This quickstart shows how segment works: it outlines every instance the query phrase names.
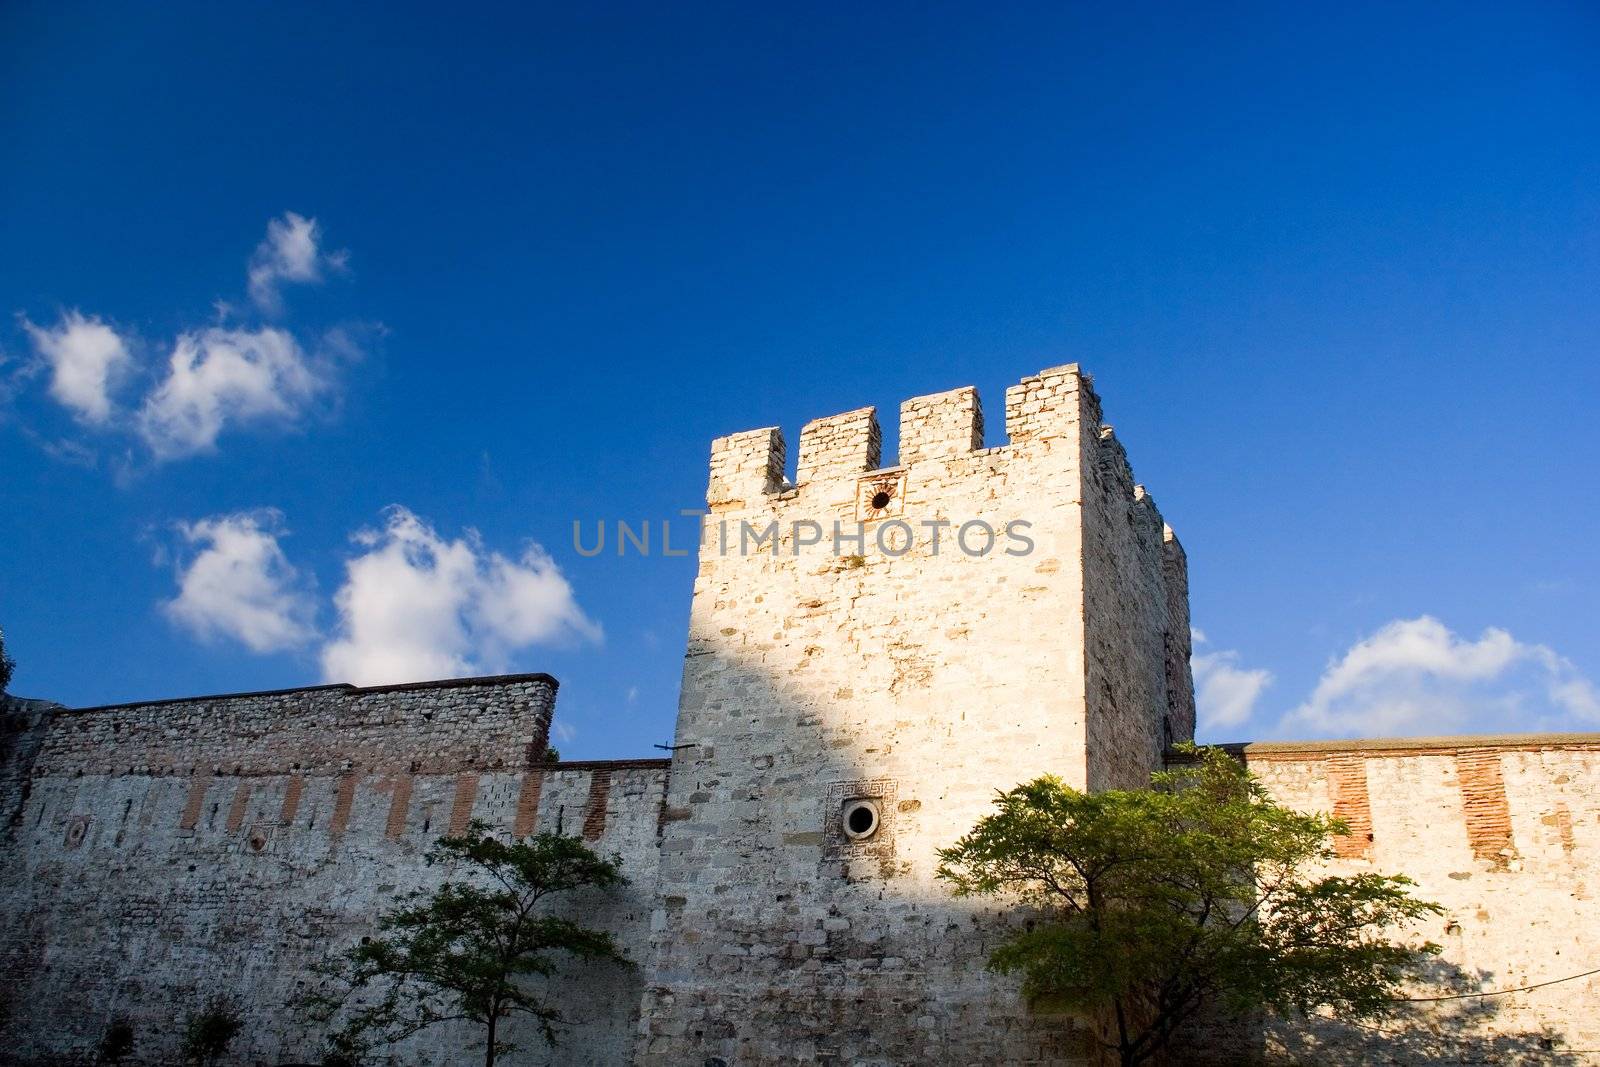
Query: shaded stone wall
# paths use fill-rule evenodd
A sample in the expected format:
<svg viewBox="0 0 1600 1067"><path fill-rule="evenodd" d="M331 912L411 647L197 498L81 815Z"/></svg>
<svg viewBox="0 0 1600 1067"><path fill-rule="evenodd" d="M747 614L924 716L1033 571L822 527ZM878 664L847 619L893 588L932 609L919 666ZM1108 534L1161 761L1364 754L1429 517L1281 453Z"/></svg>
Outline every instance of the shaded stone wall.
<svg viewBox="0 0 1600 1067"><path fill-rule="evenodd" d="M1324 743L1259 743L1239 747L1250 768L1279 800L1300 810L1331 812L1348 821L1353 833L1337 842L1333 873L1402 873L1418 881L1416 895L1443 904L1446 914L1426 922L1418 934L1444 949L1431 973L1443 987L1418 989L1414 995L1432 996L1505 990L1555 980L1600 966L1600 735L1528 735ZM1536 1063L1581 1065L1600 1061L1600 974L1523 993L1413 1004L1398 1018L1359 1026L1327 1018L1301 1023L1215 1020L1193 1037L1194 1050L1228 1063L1246 1056L1277 1062L1348 1064Z"/></svg>
<svg viewBox="0 0 1600 1067"><path fill-rule="evenodd" d="M1090 789L1143 788L1169 745L1193 737L1193 686L1187 654L1189 646L1186 567L1181 547L1143 486L1136 484L1123 447L1110 426L1100 425L1098 404L1089 393L1093 417L1083 420L1085 463L1082 490L1087 735L1086 740L1086 781Z"/></svg>
<svg viewBox="0 0 1600 1067"><path fill-rule="evenodd" d="M643 950L666 768L664 761L541 765L556 689L548 676L532 675L369 689L344 686L56 712L40 722L15 819L7 828L0 893L0 967L7 976L0 1038L7 1063L83 1062L115 1015L133 1021L140 1062L173 1062L183 1016L213 992L235 995L248 1012L237 1063L313 1062L324 1034L288 1012L313 963L374 929L375 915L399 893L433 884L447 873L422 862L435 838L478 819L518 834L557 828L582 833L603 853L620 853L634 885L615 898L571 902L585 920L615 930L636 959ZM641 985L634 973L595 968L562 976L554 993L573 1021L564 1049L550 1056L535 1035L519 1033L535 1062L610 1064L627 1057ZM394 1050L397 1063L461 1063L468 1038L442 1028Z"/></svg>
<svg viewBox="0 0 1600 1067"><path fill-rule="evenodd" d="M1158 764L1169 677L1165 635L1171 620L1160 519L1102 435L1090 380L1068 365L1026 379L1006 395L1007 445L982 449L981 410L971 388L910 400L901 407L900 466L883 468L875 413L865 408L807 424L800 437L797 485L783 483L783 436L771 428L722 438L713 445L708 522L695 591L662 849L660 895L637 1059L658 1064L1088 1062L1093 1056L1080 1028L1030 1014L1013 983L983 969L1006 919L980 904L953 900L934 876L937 848L951 843L988 810L994 789L1052 772L1076 785L1146 778ZM961 551L959 529L974 519L998 530L1024 519L1032 552L1004 538L988 553ZM881 828L859 842L844 833L845 804L855 799L877 805ZM749 552L740 523L763 531L775 522L775 545ZM868 544L833 546L835 525L849 532L864 520ZM945 523L936 553L926 522Z"/></svg>
<svg viewBox="0 0 1600 1067"><path fill-rule="evenodd" d="M62 706L48 701L17 698L0 693L0 836L5 833L6 828L20 821L31 786L31 770L46 734L50 718Z"/></svg>

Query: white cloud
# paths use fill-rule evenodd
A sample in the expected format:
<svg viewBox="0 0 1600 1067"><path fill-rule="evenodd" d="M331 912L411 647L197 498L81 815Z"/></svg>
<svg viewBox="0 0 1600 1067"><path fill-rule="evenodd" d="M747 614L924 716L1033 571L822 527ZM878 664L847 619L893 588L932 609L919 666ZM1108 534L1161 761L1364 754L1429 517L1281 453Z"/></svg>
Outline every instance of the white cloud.
<svg viewBox="0 0 1600 1067"><path fill-rule="evenodd" d="M251 298L264 312L275 313L281 311L280 284L284 282L307 283L321 281L325 268L342 269L348 256L346 252L323 253L319 246L321 236L317 221L287 211L282 218L269 220L266 236L252 255L248 270L248 285Z"/></svg>
<svg viewBox="0 0 1600 1067"><path fill-rule="evenodd" d="M1283 717L1284 732L1372 736L1422 732L1525 731L1570 728L1572 719L1600 721L1600 694L1572 663L1546 646L1520 642L1504 629L1488 628L1474 641L1460 637L1435 618L1425 616L1388 623L1330 664L1306 701Z"/></svg>
<svg viewBox="0 0 1600 1067"><path fill-rule="evenodd" d="M204 639L231 637L258 654L301 647L315 638L314 606L300 575L284 555L278 540L284 534L279 513L269 511L216 516L177 527L187 543L200 549L178 573L179 594L161 605L164 612L175 623Z"/></svg>
<svg viewBox="0 0 1600 1067"><path fill-rule="evenodd" d="M582 612L564 575L544 551L531 543L516 561L484 547L475 532L448 541L405 507L389 508L385 527L356 537L365 550L347 563L345 583L335 596L341 634L322 650L323 673L328 680L368 684L440 678L504 670L512 653L533 644L571 637L599 641L602 630Z"/></svg>
<svg viewBox="0 0 1600 1067"><path fill-rule="evenodd" d="M1566 660L1556 657L1559 666L1549 684L1549 698L1555 706L1575 717L1600 724L1600 692L1593 683L1581 675Z"/></svg>
<svg viewBox="0 0 1600 1067"><path fill-rule="evenodd" d="M222 431L236 424L292 421L305 412L314 397L336 394L338 367L362 356L361 335L382 330L373 324L326 328L308 353L292 332L272 326L229 325L236 308L218 299L215 323L179 333L163 366L141 367L123 337L98 317L67 311L55 327L42 327L21 319L39 357L0 385L0 406L9 400L11 385L48 372L50 394L82 423L144 442L156 463L213 450ZM323 250L317 221L291 212L268 222L266 235L247 264L252 302L266 312L280 311L279 289L285 284L315 282L346 265L347 252ZM115 394L121 380L135 376L147 382L146 395L130 406L119 406ZM53 455L74 457L87 451L79 444L64 442L49 450ZM132 470L134 453L130 451L120 470Z"/></svg>
<svg viewBox="0 0 1600 1067"><path fill-rule="evenodd" d="M289 333L269 326L257 330L214 328L180 335L173 348L165 380L146 399L138 415L138 431L158 459L168 459L210 450L228 422L294 421L317 395L332 386L326 371L313 362Z"/></svg>
<svg viewBox="0 0 1600 1067"><path fill-rule="evenodd" d="M75 310L64 313L56 328L42 328L25 319L22 324L29 334L39 355L50 370L50 394L84 423L104 426L111 420L114 409L111 393L116 381L130 367L132 360L126 343L114 330L97 317L86 317Z"/></svg>
<svg viewBox="0 0 1600 1067"><path fill-rule="evenodd" d="M1196 704L1199 730L1236 727L1249 719L1262 693L1273 681L1273 673L1263 668L1239 668L1237 651L1218 651L1192 654L1191 665L1196 686ZM1191 631L1193 643L1197 646L1208 643L1204 633L1196 629Z"/></svg>

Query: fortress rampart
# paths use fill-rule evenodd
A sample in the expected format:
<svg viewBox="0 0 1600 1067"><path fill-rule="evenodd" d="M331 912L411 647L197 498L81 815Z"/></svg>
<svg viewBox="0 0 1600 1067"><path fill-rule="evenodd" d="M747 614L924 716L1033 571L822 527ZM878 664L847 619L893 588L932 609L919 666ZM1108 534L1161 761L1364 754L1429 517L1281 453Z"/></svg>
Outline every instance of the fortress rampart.
<svg viewBox="0 0 1600 1067"><path fill-rule="evenodd" d="M434 838L480 819L510 835L560 829L620 857L631 884L616 896L571 901L572 913L612 931L637 967L569 971L551 987L571 1023L553 1055L526 1032L518 1063L752 1066L770 1064L1095 1064L1090 1021L1043 1014L983 965L1016 913L951 895L934 876L937 854L987 812L994 791L1048 772L1086 789L1143 785L1194 732L1187 559L1103 418L1091 380L1071 364L1025 378L1005 395L1006 443L984 447L982 406L970 387L912 399L900 406L899 457L886 467L875 410L863 407L805 425L789 481L784 436L768 427L714 442L673 755L670 760L543 763L557 683L541 674L368 688L333 686L73 710L9 700L0 719L0 969L0 1063L84 1063L113 1016L134 1021L141 1063L173 1063L180 1018L213 992L234 994L249 1013L238 1062L262 1065L314 1062L323 1034L286 1010L319 959L365 935L397 894L434 885L443 873L422 861ZM1253 744L1232 747L1282 802L1344 818L1334 870L1404 872L1447 911L1418 934L1443 946L1435 971L1451 999L1414 1003L1402 1019L1362 1028L1331 1018L1289 1026L1261 1019L1214 1019L1190 1033L1180 1063L1600 1063L1600 975L1573 977L1600 965L1600 734L1531 736ZM392 1051L399 1066L462 1063L464 1035L436 1029ZM981 552L960 538L1017 524L1026 524ZM773 534L754 550L721 532L745 524ZM860 539L837 549L834 528Z"/></svg>
<svg viewBox="0 0 1600 1067"><path fill-rule="evenodd" d="M1417 894L1447 909L1421 932L1444 950L1433 970L1443 987L1417 991L1420 996L1475 994L1540 984L1600 968L1600 734L1551 734L1305 743L1259 743L1235 748L1278 799L1301 810L1330 812L1347 821L1353 833L1336 841L1336 873L1401 872L1417 881ZM1373 1024L1402 1038L1330 1019L1311 1026L1268 1025L1262 1033L1264 1051L1303 1062L1483 1063L1592 1063L1600 1060L1600 973L1520 994L1418 1002L1397 1020Z"/></svg>
<svg viewBox="0 0 1600 1067"><path fill-rule="evenodd" d="M785 481L786 442L773 427L733 435L714 442L708 490L709 529L696 582L661 857L659 897L637 1063L1079 1062L1089 1055L1083 1032L1061 1018L1038 1019L983 963L1003 917L981 903L953 901L934 875L936 854L987 812L994 788L1048 772L1087 787L1145 784L1168 742L1193 735L1184 555L1147 494L1138 488L1086 375L1070 364L1025 379L1006 394L1007 443L983 448L981 405L970 387L910 400L901 405L899 463L885 467L875 412L868 407L809 422L800 433L795 483ZM968 522L999 530L1024 521L1032 550L965 551L952 542ZM715 530L722 525L777 526L779 542L764 552L722 553ZM860 525L870 542L859 554L798 542L800 530ZM842 819L859 803L872 804L881 822L868 839L851 838Z"/></svg>
<svg viewBox="0 0 1600 1067"><path fill-rule="evenodd" d="M615 898L579 901L587 920L611 928L636 959L647 928L666 764L657 760L553 764L542 763L557 684L546 675L524 675L364 689L339 686L49 712L13 710L9 766L19 783L6 791L4 876L0 881L0 969L10 977L0 998L0 1062L84 1063L114 1016L134 1023L140 1062L174 1062L182 1017L214 993L234 994L248 1014L239 1063L315 1062L323 1032L296 1017L287 1007L326 952L372 931L376 915L397 893L428 885L443 873L422 863L430 842L477 819L516 834L558 829L581 834L603 853L622 853L633 885ZM610 1064L624 1060L640 984L626 972L596 970L571 974L572 1045L558 1062ZM424 1034L398 1053L406 1063L454 1063L465 1040L445 1029ZM544 1053L541 1038L522 1034L535 1061Z"/></svg>

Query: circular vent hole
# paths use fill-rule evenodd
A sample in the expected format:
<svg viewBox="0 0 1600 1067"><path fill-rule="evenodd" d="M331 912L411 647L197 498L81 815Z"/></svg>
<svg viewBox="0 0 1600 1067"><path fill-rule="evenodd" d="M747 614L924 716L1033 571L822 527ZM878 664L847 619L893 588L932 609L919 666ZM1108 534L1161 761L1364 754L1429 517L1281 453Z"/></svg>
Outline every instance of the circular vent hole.
<svg viewBox="0 0 1600 1067"><path fill-rule="evenodd" d="M843 814L843 824L846 835L852 840L864 840L874 835L879 827L880 818L877 806L872 800L859 799L846 802Z"/></svg>
<svg viewBox="0 0 1600 1067"><path fill-rule="evenodd" d="M891 500L891 495L886 491L880 490L872 496L870 503L873 509L881 510L887 507Z"/></svg>

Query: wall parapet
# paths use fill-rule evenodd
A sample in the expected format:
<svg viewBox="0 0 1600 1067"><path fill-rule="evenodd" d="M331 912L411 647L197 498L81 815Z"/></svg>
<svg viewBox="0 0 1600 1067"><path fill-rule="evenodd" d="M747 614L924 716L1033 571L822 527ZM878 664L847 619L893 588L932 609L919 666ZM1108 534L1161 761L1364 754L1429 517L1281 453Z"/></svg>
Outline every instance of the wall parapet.
<svg viewBox="0 0 1600 1067"><path fill-rule="evenodd" d="M631 769L652 770L669 770L672 762L670 758L659 758L641 757L604 760L585 760L561 761L543 765L546 770L555 771L627 770Z"/></svg>
<svg viewBox="0 0 1600 1067"><path fill-rule="evenodd" d="M279 774L412 773L525 767L538 763L546 746L557 684L549 675L528 674L367 687L336 685L61 710L47 721L31 774L35 776L113 775L134 773L154 777L212 774L246 777Z"/></svg>
<svg viewBox="0 0 1600 1067"><path fill-rule="evenodd" d="M1407 1035L1396 1042L1334 1017L1266 1018L1265 1034L1235 1018L1219 1019L1194 1035L1195 1046L1218 1051L1207 1062L1239 1062L1232 1041L1276 1050L1269 1062L1361 1063L1404 1062L1593 1062L1581 1053L1600 1046L1600 1022L1593 1010L1600 982L1584 975L1600 948L1600 902L1592 888L1600 846L1600 733L1499 734L1241 743L1221 746L1243 761L1274 800L1297 811L1329 815L1343 824L1319 870L1342 878L1379 873L1410 878L1414 896L1437 904L1442 913L1420 919L1411 933L1440 947L1423 980L1404 994L1420 998L1384 1030Z"/></svg>
<svg viewBox="0 0 1600 1067"><path fill-rule="evenodd" d="M438 838L481 822L498 834L579 833L602 855L618 858L630 885L556 904L557 912L611 933L628 956L642 959L647 946L661 820L670 760L543 761L557 685L549 675L526 674L368 687L336 685L71 709L0 698L0 969L15 978L7 1000L29 1009L0 1019L0 1061L37 1064L90 1062L111 1006L136 1028L143 1062L177 1062L171 1006L220 992L237 999L248 1019L234 1052L240 1063L312 1062L327 1031L291 1010L318 963L373 932L377 916L407 893L435 888L452 870L424 859ZM596 1067L625 1060L641 996L638 979L610 968L575 966L561 975L568 1041L547 1058L525 1028L510 1035L530 1047L531 1062ZM453 1063L460 1037L440 1030L396 1048L397 1063Z"/></svg>
<svg viewBox="0 0 1600 1067"><path fill-rule="evenodd" d="M1447 755L1478 749L1533 751L1552 749L1600 750L1600 733L1531 733L1519 734L1458 735L1365 739L1348 739L1305 741L1227 742L1217 746L1247 760L1267 760L1322 759L1335 754L1365 753L1377 756L1397 756L1421 754ZM1181 753L1167 752L1167 762L1185 762L1188 758Z"/></svg>
<svg viewBox="0 0 1600 1067"><path fill-rule="evenodd" d="M333 692L363 694L433 690L493 685L516 682L540 682L554 690L559 687L559 680L545 672L478 676L365 686L359 686L349 683L327 683L321 685L191 696L160 698L76 707L70 707L43 701L22 701L31 704L48 704L59 713L75 713L98 712L137 707Z"/></svg>
<svg viewBox="0 0 1600 1067"><path fill-rule="evenodd" d="M909 398L900 405L899 456L892 459L882 454L880 426L875 406L862 407L808 421L801 430L794 481L786 479L787 444L780 427L768 427L721 436L712 443L707 501L713 509L755 507L775 499L786 501L812 483L836 482L925 463L954 461L1041 444L1058 443L1076 433L1081 422L1099 428L1102 409L1090 376L1075 363L1048 368L1006 389L1004 409L1008 441L985 449L983 409L976 388L969 386ZM1125 457L1107 426L1102 460L1111 476L1127 482L1125 494L1131 498L1134 483Z"/></svg>

